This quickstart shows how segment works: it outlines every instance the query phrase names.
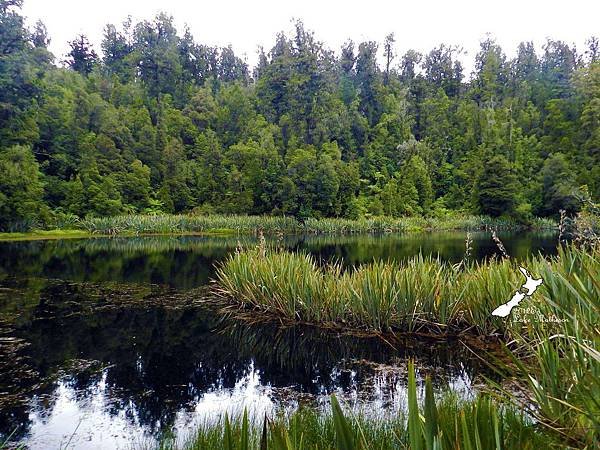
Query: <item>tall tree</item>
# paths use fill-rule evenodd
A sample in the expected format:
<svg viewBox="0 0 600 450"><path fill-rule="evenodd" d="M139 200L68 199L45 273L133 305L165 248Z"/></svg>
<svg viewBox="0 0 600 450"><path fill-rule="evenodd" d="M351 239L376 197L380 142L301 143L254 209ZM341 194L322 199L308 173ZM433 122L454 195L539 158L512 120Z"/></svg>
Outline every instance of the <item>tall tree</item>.
<svg viewBox="0 0 600 450"><path fill-rule="evenodd" d="M90 74L98 62L98 56L92 47L85 35L81 34L73 40L69 42L70 50L67 54L67 58L65 61L69 68L76 71L82 75L86 75Z"/></svg>
<svg viewBox="0 0 600 450"><path fill-rule="evenodd" d="M395 48L394 50L395 40L394 33L391 33L386 36L384 43L384 55L386 63L385 69L384 82L385 86L389 84L391 65L395 56Z"/></svg>
<svg viewBox="0 0 600 450"><path fill-rule="evenodd" d="M519 186L516 176L512 170L508 161L503 155L490 156L485 162L483 170L478 179L476 190L477 200L481 213L490 215L495 217L503 215L511 215L514 211L518 203L517 199Z"/></svg>

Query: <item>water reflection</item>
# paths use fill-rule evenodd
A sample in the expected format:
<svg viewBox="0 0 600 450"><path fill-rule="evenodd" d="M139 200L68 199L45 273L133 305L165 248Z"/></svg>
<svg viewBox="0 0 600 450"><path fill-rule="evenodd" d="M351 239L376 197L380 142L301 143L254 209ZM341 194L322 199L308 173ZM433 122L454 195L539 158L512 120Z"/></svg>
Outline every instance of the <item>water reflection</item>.
<svg viewBox="0 0 600 450"><path fill-rule="evenodd" d="M211 308L186 305L186 295L157 286L132 289L128 286L114 285L108 291L105 286L54 281L29 281L5 279L0 297L4 318L13 317L11 334L29 344L12 355L23 358L21 370L37 376L0 384L0 392L17 393L18 401L1 405L0 432L5 435L17 427L19 436L32 448L58 447L67 442L77 427L71 443L79 449L101 445L111 449L125 442L154 439L173 427L185 431L197 423L215 419L218 414L247 407L260 416L275 408L292 408L301 403L322 404L330 393L337 392L356 407L373 411L396 410L405 404L405 360L415 356L422 373L431 373L437 386L454 386L466 396L470 391L473 381L482 369L461 346L436 343L401 344L394 350L380 340L335 336L309 328L280 328L271 324L250 326L218 316ZM181 300L176 307L148 305L165 297L177 297ZM17 316L12 316L11 302L21 303L23 298L28 298L27 309ZM131 302L108 306L106 293L114 297L130 298Z"/></svg>
<svg viewBox="0 0 600 450"><path fill-rule="evenodd" d="M188 289L205 285L214 274L214 264L222 260L239 245L252 246L256 244L256 238L246 236L221 238L217 237L181 236L173 237L102 238L47 241L12 242L0 242L0 275L31 276L93 282L112 281L164 284L181 289ZM433 233L342 236L312 235L287 236L281 241L270 240L271 244L298 251L306 251L325 261L340 260L345 266L371 262L375 259L394 260L405 259L418 254L433 255L452 262L457 262L463 257L465 249L465 232L437 232ZM556 252L557 235L553 232L527 233L505 232L499 234L511 256L520 259L535 253L552 254ZM472 257L480 260L498 253L497 249L488 232L472 233L473 243Z"/></svg>
<svg viewBox="0 0 600 450"><path fill-rule="evenodd" d="M380 340L335 336L310 328L281 328L271 324L253 326L227 319L202 302L215 265L239 245L251 246L257 244L253 237L216 238L204 237L138 237L0 243L0 438L11 433L32 448L58 448L67 444L80 448L117 448L136 442L156 441L166 430L190 431L195 424L214 419L226 411L240 411L246 406L259 417L274 409L292 409L304 403L325 407L329 393L335 392L355 408L384 415L405 408L406 359L415 358L421 374L431 374L438 389L452 388L464 396L470 396L484 369L461 344L407 341L392 348ZM341 260L347 267L376 259L403 259L419 253L432 254L453 262L463 258L465 233L433 233L413 235L353 236L289 236L269 244L312 253L321 261ZM500 235L512 257L523 258L532 253L555 253L556 234L505 234ZM493 255L497 248L486 233L474 233L473 254L478 260Z"/></svg>

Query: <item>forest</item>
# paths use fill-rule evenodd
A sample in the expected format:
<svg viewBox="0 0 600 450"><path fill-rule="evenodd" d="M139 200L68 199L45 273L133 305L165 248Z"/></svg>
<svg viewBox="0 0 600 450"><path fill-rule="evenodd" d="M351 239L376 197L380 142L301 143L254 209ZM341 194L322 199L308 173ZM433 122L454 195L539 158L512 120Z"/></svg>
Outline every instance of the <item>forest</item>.
<svg viewBox="0 0 600 450"><path fill-rule="evenodd" d="M294 32L277 34L271 49L259 49L257 67L252 67L230 47L216 48L197 42L188 29L177 30L172 17L163 13L148 21L105 25L101 48L95 50L85 35L74 36L67 55L52 55L48 49L50 38L42 22L29 29L21 12L22 0L0 0L0 231L21 231L36 228L59 228L78 219L138 213L151 215L175 213L291 216L300 219L330 217L349 218L424 216L442 217L453 212L507 217L526 223L536 217L556 217L561 210L576 214L583 200L600 199L600 40L591 36L584 49L548 38L540 52L531 42L520 43L513 59L489 36L482 39L471 73L465 73L462 48L441 43L426 54L411 50L399 55L393 33L382 42L347 42L339 49L331 49L300 21L294 22Z"/></svg>

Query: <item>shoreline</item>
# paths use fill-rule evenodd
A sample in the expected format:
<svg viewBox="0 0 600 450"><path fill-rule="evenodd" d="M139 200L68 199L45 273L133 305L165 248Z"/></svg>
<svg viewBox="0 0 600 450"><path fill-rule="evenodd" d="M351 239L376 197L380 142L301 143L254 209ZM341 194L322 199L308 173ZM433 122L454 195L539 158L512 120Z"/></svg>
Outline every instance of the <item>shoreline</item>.
<svg viewBox="0 0 600 450"><path fill-rule="evenodd" d="M316 219L308 219L303 222L291 217L257 216L225 216L221 215L203 216L169 215L159 216L132 215L86 219L78 223L75 228L59 228L47 230L36 230L24 232L0 232L0 241L18 241L108 237L167 236L204 236L267 235L312 234L337 235L409 233L423 233L443 231L463 231L467 232L490 231L534 231L557 230L557 224L551 220L543 218L535 218L531 224L526 225L501 218L493 218L485 216L458 216L441 218L408 217L396 218L382 217L355 220L330 218Z"/></svg>

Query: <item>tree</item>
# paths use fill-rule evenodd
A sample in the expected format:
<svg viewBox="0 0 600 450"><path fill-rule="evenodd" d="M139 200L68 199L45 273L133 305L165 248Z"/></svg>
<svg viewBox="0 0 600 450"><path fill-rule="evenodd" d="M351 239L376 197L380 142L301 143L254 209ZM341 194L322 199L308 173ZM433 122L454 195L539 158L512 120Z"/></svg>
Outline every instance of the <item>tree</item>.
<svg viewBox="0 0 600 450"><path fill-rule="evenodd" d="M489 37L481 43L480 50L476 57L475 67L476 79L476 87L474 90L474 96L479 105L493 105L503 98L503 93L507 86L507 77L506 58L500 46L492 39Z"/></svg>
<svg viewBox="0 0 600 450"><path fill-rule="evenodd" d="M573 171L570 167L564 155L560 153L554 153L544 163L541 173L542 183L543 214L558 216L559 210L564 210L571 215L579 209L579 202L576 197L578 192L575 185Z"/></svg>
<svg viewBox="0 0 600 450"><path fill-rule="evenodd" d="M133 206L137 211L141 211L145 208L149 206L151 197L151 187L150 180L151 172L149 167L144 165L138 160L134 160L129 167L130 171L125 174L120 181L122 196L125 204Z"/></svg>
<svg viewBox="0 0 600 450"><path fill-rule="evenodd" d="M408 170L411 176L413 184L416 190L417 194L419 210L418 212L426 215L430 213L433 200L433 195L432 184L430 176L425 163L419 155L415 155L411 159L408 165Z"/></svg>
<svg viewBox="0 0 600 450"><path fill-rule="evenodd" d="M458 95L460 91L460 86L462 79L462 66L460 62L454 59L455 55L460 52L460 49L442 44L429 52L425 57L423 68L425 72L425 79L436 88L442 87L449 97L454 97Z"/></svg>
<svg viewBox="0 0 600 450"><path fill-rule="evenodd" d="M227 46L221 50L219 62L219 78L221 81L228 82L239 81L245 84L248 83L249 73L247 64L240 58L236 56L231 46Z"/></svg>
<svg viewBox="0 0 600 450"><path fill-rule="evenodd" d="M492 156L485 160L484 168L479 177L477 182L476 189L477 202L481 213L490 215L494 217L513 214L517 204L517 197L519 193L519 187L516 176L512 170L509 162L503 155Z"/></svg>
<svg viewBox="0 0 600 450"><path fill-rule="evenodd" d="M15 217L1 217L5 224L44 222L47 212L104 215L135 211L187 212L191 210L308 216L428 215L436 207L493 214L554 215L560 209L577 210L572 198L577 186L586 186L595 201L600 194L600 83L598 40L591 37L583 54L561 41L548 40L539 56L532 42L522 42L512 60L492 38L485 39L476 57L472 78L464 81L460 47L441 44L423 55L411 49L398 61L393 34L379 43L346 41L336 54L299 20L290 34L279 33L268 51L259 50L259 61L250 80L247 64L230 47L220 48L196 41L188 27L179 32L172 17L165 14L137 23L128 18L121 26L106 25L99 59L84 35L73 40L66 68L55 66L48 48L50 38L42 22L28 29L20 12L21 0L0 0L0 151L5 169L28 174L36 209L20 210L14 200L27 185L4 179L3 208Z"/></svg>
<svg viewBox="0 0 600 450"><path fill-rule="evenodd" d="M177 46L178 40L176 29L173 23L173 18L163 13L159 13L152 22L146 21L139 23L134 27L133 36L133 47L136 54L136 68L150 98L159 104L161 94L169 94L174 98L181 100L177 95L180 85L182 69Z"/></svg>
<svg viewBox="0 0 600 450"><path fill-rule="evenodd" d="M98 62L98 57L85 35L80 34L77 38L69 42L70 50L67 55L67 59L65 61L69 68L85 76L89 75Z"/></svg>
<svg viewBox="0 0 600 450"><path fill-rule="evenodd" d="M40 89L37 71L45 69L47 60L37 60L36 54L29 40L29 32L24 26L24 20L18 11L22 5L22 0L0 0L0 148L10 146L14 144L29 145L34 143L38 138L38 129L35 119L36 100L40 93Z"/></svg>
<svg viewBox="0 0 600 450"><path fill-rule="evenodd" d="M35 25L32 33L31 34L31 41L32 45L36 48L43 48L47 49L50 43L50 38L47 29L45 25L42 21L38 20Z"/></svg>
<svg viewBox="0 0 600 450"><path fill-rule="evenodd" d="M83 209L80 215L105 216L116 215L124 211L120 193L116 182L112 176L101 176L98 170L98 166L94 157L90 155L86 155L81 163L80 176L84 194ZM77 201L80 199L75 197Z"/></svg>
<svg viewBox="0 0 600 450"><path fill-rule="evenodd" d="M108 74L117 76L122 82L126 82L132 79L134 75L132 66L133 62L132 54L134 50L131 40L131 19L128 19L123 25L124 31L118 31L114 25L110 24L105 26L101 45L103 56L103 65Z"/></svg>
<svg viewBox="0 0 600 450"><path fill-rule="evenodd" d="M43 225L48 218L48 209L43 202L44 190L38 165L29 147L19 146L14 146L0 152L0 230L4 231L17 230L26 230L32 227Z"/></svg>
<svg viewBox="0 0 600 450"><path fill-rule="evenodd" d="M401 67L401 79L406 83L410 82L415 79L417 73L417 69L422 59L422 55L418 52L411 49L406 52L402 58Z"/></svg>
<svg viewBox="0 0 600 450"><path fill-rule="evenodd" d="M379 93L381 90L381 75L378 67L376 58L378 46L375 42L370 41L359 44L358 54L356 62L356 80L360 98L359 111L367 120L369 125L373 126L378 122L381 112L381 108L379 100Z"/></svg>
<svg viewBox="0 0 600 450"><path fill-rule="evenodd" d="M391 33L386 36L384 44L384 56L386 61L384 81L384 84L387 85L389 84L390 75L390 71L392 62L395 57L394 48L395 40L394 33Z"/></svg>

